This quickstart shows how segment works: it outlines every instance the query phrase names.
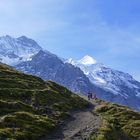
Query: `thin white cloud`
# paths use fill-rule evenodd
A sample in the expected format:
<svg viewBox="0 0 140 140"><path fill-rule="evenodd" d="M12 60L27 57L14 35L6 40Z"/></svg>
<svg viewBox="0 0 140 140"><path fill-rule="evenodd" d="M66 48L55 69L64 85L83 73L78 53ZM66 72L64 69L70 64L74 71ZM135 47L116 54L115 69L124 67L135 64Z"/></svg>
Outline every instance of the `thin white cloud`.
<svg viewBox="0 0 140 140"><path fill-rule="evenodd" d="M20 34L23 34L32 36L32 35L40 33L44 31L57 30L61 28L66 26L68 23L58 18L58 14L64 11L62 10L65 9L67 4L68 4L68 0L67 0L64 2L61 0L43 0L39 1L29 0L31 1L26 0L22 1L16 0L10 0L12 1L6 0L4 0L0 2L0 15L1 19L0 26L1 35L6 34L10 34L16 36Z"/></svg>

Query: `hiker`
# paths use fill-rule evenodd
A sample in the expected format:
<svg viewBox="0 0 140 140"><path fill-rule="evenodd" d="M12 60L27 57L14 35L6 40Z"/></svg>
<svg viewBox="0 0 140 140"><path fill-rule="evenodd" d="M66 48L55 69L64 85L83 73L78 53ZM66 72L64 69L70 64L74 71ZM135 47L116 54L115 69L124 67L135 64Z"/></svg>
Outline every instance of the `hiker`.
<svg viewBox="0 0 140 140"><path fill-rule="evenodd" d="M96 99L96 94L93 94L91 91L91 97L92 99Z"/></svg>
<svg viewBox="0 0 140 140"><path fill-rule="evenodd" d="M94 97L95 101L97 98L95 94Z"/></svg>
<svg viewBox="0 0 140 140"><path fill-rule="evenodd" d="M93 93L91 91L90 93L90 97L92 100L93 96Z"/></svg>
<svg viewBox="0 0 140 140"><path fill-rule="evenodd" d="M88 99L89 101L91 97L91 93L89 92L88 92Z"/></svg>
<svg viewBox="0 0 140 140"><path fill-rule="evenodd" d="M88 92L88 100L92 99L92 92Z"/></svg>
<svg viewBox="0 0 140 140"><path fill-rule="evenodd" d="M95 99L97 99L96 94L91 93L93 92L88 92L88 100L93 99L97 100Z"/></svg>

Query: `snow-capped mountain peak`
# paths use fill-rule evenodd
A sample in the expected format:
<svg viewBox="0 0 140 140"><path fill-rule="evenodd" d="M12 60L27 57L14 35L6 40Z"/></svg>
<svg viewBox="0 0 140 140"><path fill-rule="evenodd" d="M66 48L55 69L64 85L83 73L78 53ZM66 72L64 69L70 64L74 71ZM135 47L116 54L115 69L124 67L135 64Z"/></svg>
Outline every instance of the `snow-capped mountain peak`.
<svg viewBox="0 0 140 140"><path fill-rule="evenodd" d="M95 59L88 55L84 56L81 60L77 60L70 59L68 60L60 58L53 54L47 51L45 51L33 40L24 36L17 38L12 37L7 35L7 36L0 37L0 62L8 64L26 73L35 75L40 77L46 80L53 80L57 82L78 93L86 94L90 91L94 92L97 96L99 98L116 103L126 105L140 111L140 82L136 81L132 76L126 73L112 69L107 67L101 63L97 63Z"/></svg>
<svg viewBox="0 0 140 140"><path fill-rule="evenodd" d="M22 36L18 38L14 38L8 35L0 37L0 62L5 63L10 65L14 65L24 61L28 61L31 60L32 56L39 52L42 48L33 40L25 36Z"/></svg>
<svg viewBox="0 0 140 140"><path fill-rule="evenodd" d="M98 63L97 62L94 58L88 55L85 56L80 60L77 62L84 65L90 65Z"/></svg>
<svg viewBox="0 0 140 140"><path fill-rule="evenodd" d="M88 56L86 56L80 60L77 61L72 59L67 60L66 62L71 64L75 66L75 67L79 67L89 79L92 84L103 90L101 93L97 91L96 92L100 98L104 98L106 100L122 104L127 105L133 107L139 110L140 106L140 105L137 105L140 99L140 83L134 79L133 78L132 76L127 73L126 73L112 69L107 67L103 64L102 63L98 63L91 57L87 55ZM128 103L128 100L131 100L130 103ZM104 94L102 93L105 92ZM134 103L135 102L137 103ZM135 107L134 106L135 104Z"/></svg>

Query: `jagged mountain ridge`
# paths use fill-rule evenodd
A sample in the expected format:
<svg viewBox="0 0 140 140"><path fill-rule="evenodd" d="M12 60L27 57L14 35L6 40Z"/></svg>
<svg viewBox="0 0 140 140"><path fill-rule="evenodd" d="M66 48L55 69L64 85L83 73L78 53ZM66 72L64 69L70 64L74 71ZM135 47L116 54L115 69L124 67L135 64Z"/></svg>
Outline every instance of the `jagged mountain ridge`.
<svg viewBox="0 0 140 140"><path fill-rule="evenodd" d="M52 80L65 86L75 92L82 93L86 94L89 90L93 91L94 87L90 82L89 80L80 69L80 68L74 66L68 63L67 64L63 62L60 58L55 55L42 50L34 56L33 57L31 61L23 62L17 65L16 64L16 69L20 70L26 73L35 75L40 77L45 80Z"/></svg>
<svg viewBox="0 0 140 140"><path fill-rule="evenodd" d="M61 84L65 86L75 92L82 93L86 94L89 91L96 93L97 97L108 101L117 103L131 107L134 109L139 110L139 105L140 99L138 95L139 87L139 82L135 81L133 81L132 77L127 74L107 68L101 64L97 64L97 63L93 64L94 61L89 61L92 63L90 64L84 63L84 66L89 67L97 67L93 69L97 72L93 75L91 75L89 71L83 71L80 67L64 62L58 57L55 55L51 55L53 54L43 51L41 51L33 57L31 61L21 63L15 67L17 68L17 69L25 72L31 74L38 76L44 79L45 80L52 80ZM122 78L126 78L126 83L120 79L123 74L125 76ZM103 69L101 70L98 71L97 66ZM129 86L126 85L130 79ZM137 86L138 87L137 89L133 88ZM92 76L92 80L91 82L91 77L88 76ZM132 82L136 82L134 83L132 85ZM111 80L108 79L110 78ZM131 82L131 87L130 85Z"/></svg>
<svg viewBox="0 0 140 140"><path fill-rule="evenodd" d="M132 102L136 102L137 100L137 108L140 109L140 102L139 104L140 98L140 82L136 81L132 76L127 73L126 73L112 69L107 67L103 64L99 63L93 58L89 56L86 56L80 60L74 61L76 60L70 59L65 61L66 63L70 63L75 66L80 68L93 84L100 88L105 90L105 91L110 93L115 97L113 100L113 96L111 101L119 103L127 102L126 105L131 103ZM118 98L118 100L115 96L121 96L122 98L122 99ZM110 100L106 97L105 96L106 100ZM83 62L84 59L84 64ZM101 97L102 99L102 94ZM131 99L131 102L129 102L130 101ZM85 61L86 59L86 63ZM121 100L123 99L123 101ZM94 62L96 63L93 63Z"/></svg>
<svg viewBox="0 0 140 140"><path fill-rule="evenodd" d="M23 61L22 61L16 65L15 66L17 69L29 74L32 74L40 77L44 79L45 80L52 80L61 84L65 86L75 92L80 92L84 94L85 94L89 91L96 93L98 97L104 99L108 101L126 105L133 108L133 109L140 110L140 106L139 89L140 87L139 82L133 79L127 74L123 73L126 76L122 76L122 73L123 72L115 71L113 70L108 68L101 64L97 63L95 59L94 59L89 56L84 57L83 59L75 63L71 58L71 62L66 62L61 59L55 55L47 51L44 51L36 42L26 37L22 37L19 39L18 37L18 40L22 40L20 43L19 48L21 47L21 43L23 48L28 50L25 44L30 44L28 48L34 48L36 51L32 53L32 57L28 57L31 58ZM130 88L127 86L125 86L127 80L130 84ZM26 57L30 51L25 51L24 53ZM123 82L121 77L125 79ZM10 66L13 63L9 63ZM10 47L12 48L11 50L15 47ZM37 44L37 48L36 49L36 44ZM12 41L11 43L8 44L12 44ZM7 46L7 44L4 45ZM26 43L29 42L31 43Z"/></svg>
<svg viewBox="0 0 140 140"><path fill-rule="evenodd" d="M66 61L68 63L70 63L75 66L80 68L84 73L89 78L91 82L99 86L103 87L107 90L109 90L113 92L117 95L120 94L121 90L118 86L121 86L123 82L125 86L129 88L133 88L137 89L137 94L135 95L139 96L139 91L140 93L139 86L140 88L140 83L133 78L130 74L126 73L116 70L109 68L104 65L100 63L91 63L91 60L97 61L92 58L93 57L88 56L88 59L85 60L88 62L84 63L82 62L83 58L81 60L75 61L71 59ZM83 57L86 58L85 57L87 58L87 56Z"/></svg>
<svg viewBox="0 0 140 140"><path fill-rule="evenodd" d="M34 54L36 54L40 50L42 49L34 40L30 39L25 36L17 37L19 38L14 38L8 35L0 37L0 62L7 63L5 64L13 65L17 64L21 62L30 60Z"/></svg>

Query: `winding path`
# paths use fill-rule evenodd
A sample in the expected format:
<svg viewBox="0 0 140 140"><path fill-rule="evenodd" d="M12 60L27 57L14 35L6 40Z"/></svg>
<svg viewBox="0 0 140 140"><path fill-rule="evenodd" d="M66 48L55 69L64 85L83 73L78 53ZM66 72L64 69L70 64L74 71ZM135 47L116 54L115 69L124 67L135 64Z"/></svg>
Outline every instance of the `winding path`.
<svg viewBox="0 0 140 140"><path fill-rule="evenodd" d="M91 105L85 110L75 111L70 113L70 115L65 121L61 122L58 128L50 134L51 135L41 140L85 140L87 139L96 132L97 132L98 128L100 127L101 121L100 117L98 116L94 113L92 111L94 108L93 101L90 101Z"/></svg>

